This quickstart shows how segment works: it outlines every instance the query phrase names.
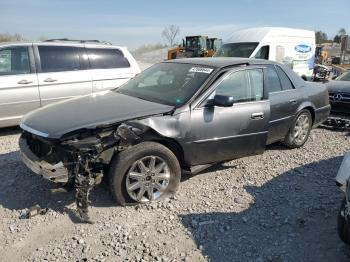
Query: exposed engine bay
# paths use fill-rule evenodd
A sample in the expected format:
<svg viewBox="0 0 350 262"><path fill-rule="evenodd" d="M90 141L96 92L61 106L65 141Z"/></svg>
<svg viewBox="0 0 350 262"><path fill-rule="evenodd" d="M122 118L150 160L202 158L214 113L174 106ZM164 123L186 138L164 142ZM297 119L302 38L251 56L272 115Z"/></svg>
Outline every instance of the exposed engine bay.
<svg viewBox="0 0 350 262"><path fill-rule="evenodd" d="M52 140L24 131L20 139L21 156L26 165L34 172L51 181L68 187L75 188L76 192L75 197L78 214L83 221L89 223L93 222L88 214L89 198L89 194L93 187L101 183L104 174L115 152L122 151L135 143L141 138L138 135L147 131L124 123L118 126L106 128L99 130L88 130L66 136L60 140Z"/></svg>

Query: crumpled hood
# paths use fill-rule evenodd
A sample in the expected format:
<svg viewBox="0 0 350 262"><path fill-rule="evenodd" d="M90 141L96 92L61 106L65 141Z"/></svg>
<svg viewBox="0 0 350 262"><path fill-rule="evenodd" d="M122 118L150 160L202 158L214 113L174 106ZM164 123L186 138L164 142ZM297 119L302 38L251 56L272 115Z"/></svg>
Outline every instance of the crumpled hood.
<svg viewBox="0 0 350 262"><path fill-rule="evenodd" d="M334 81L334 80L326 83L326 85L329 91L336 92L346 92L350 93L350 81Z"/></svg>
<svg viewBox="0 0 350 262"><path fill-rule="evenodd" d="M28 131L48 138L57 139L70 132L84 128L94 128L100 125L107 125L141 117L170 112L174 107L144 100L112 91L108 91L72 99L46 106L36 110L24 116L21 122L21 127Z"/></svg>

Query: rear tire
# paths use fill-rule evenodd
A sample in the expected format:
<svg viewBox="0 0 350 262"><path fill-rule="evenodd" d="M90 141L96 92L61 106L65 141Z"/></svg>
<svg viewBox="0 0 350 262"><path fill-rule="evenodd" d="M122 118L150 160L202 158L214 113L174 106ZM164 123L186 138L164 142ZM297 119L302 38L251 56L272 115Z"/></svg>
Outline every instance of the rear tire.
<svg viewBox="0 0 350 262"><path fill-rule="evenodd" d="M152 142L143 142L117 154L113 158L110 165L109 174L109 182L112 195L116 202L122 206L161 200L169 197L175 194L179 186L181 175L181 169L178 160L172 151L166 147L158 143Z"/></svg>
<svg viewBox="0 0 350 262"><path fill-rule="evenodd" d="M310 133L312 128L312 117L310 111L306 109L305 109L300 112L299 113L294 121L287 134L283 142L283 144L287 147L292 149L295 148L299 148L303 146L308 139Z"/></svg>
<svg viewBox="0 0 350 262"><path fill-rule="evenodd" d="M343 200L340 209L338 213L338 217L337 226L338 234L341 240L348 245L350 245L350 223L341 215L342 211L344 211L346 202L344 198Z"/></svg>

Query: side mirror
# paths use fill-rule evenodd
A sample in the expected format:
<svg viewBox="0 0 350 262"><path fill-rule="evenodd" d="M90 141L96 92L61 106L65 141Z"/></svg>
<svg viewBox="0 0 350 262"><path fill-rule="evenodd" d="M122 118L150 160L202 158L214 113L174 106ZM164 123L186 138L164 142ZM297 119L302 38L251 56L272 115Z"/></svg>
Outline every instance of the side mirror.
<svg viewBox="0 0 350 262"><path fill-rule="evenodd" d="M230 107L234 104L234 100L232 96L219 95L215 95L213 103L215 106L224 107Z"/></svg>

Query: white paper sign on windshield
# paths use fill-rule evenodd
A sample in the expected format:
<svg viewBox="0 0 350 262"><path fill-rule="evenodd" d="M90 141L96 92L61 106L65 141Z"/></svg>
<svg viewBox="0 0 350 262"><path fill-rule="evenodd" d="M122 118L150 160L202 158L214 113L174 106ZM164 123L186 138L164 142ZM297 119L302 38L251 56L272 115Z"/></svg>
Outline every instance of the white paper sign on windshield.
<svg viewBox="0 0 350 262"><path fill-rule="evenodd" d="M189 72L200 73L210 74L213 70L214 69L202 67L192 67L189 71Z"/></svg>

